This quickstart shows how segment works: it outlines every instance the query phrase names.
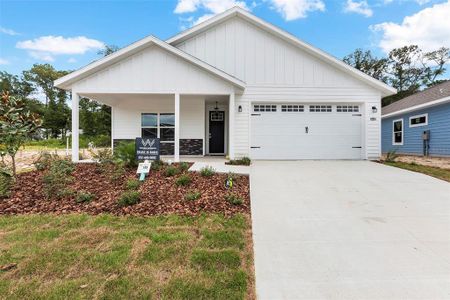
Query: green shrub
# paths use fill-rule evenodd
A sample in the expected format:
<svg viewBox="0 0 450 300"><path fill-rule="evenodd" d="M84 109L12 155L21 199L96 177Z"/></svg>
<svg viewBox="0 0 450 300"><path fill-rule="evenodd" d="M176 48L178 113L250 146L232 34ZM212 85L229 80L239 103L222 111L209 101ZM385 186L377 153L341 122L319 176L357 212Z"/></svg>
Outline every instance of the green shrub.
<svg viewBox="0 0 450 300"><path fill-rule="evenodd" d="M84 135L80 135L79 144L81 148L88 148L90 142L91 144L91 141L94 145L94 147L111 147L111 137L107 135L88 136Z"/></svg>
<svg viewBox="0 0 450 300"><path fill-rule="evenodd" d="M234 160L231 160L225 163L228 165L240 165L249 166L251 163L251 159L248 157L242 157L242 158Z"/></svg>
<svg viewBox="0 0 450 300"><path fill-rule="evenodd" d="M83 191L79 191L77 194L76 198L76 202L79 203L89 202L93 200L95 196L94 194L87 192Z"/></svg>
<svg viewBox="0 0 450 300"><path fill-rule="evenodd" d="M110 175L110 180L114 182L117 181L123 177L126 171L124 165L125 164L120 161L109 165Z"/></svg>
<svg viewBox="0 0 450 300"><path fill-rule="evenodd" d="M175 181L176 185L181 186L185 186L189 185L192 181L191 177L187 174L183 174L185 175L182 175Z"/></svg>
<svg viewBox="0 0 450 300"><path fill-rule="evenodd" d="M60 160L61 158L56 154L52 154L48 152L44 151L40 152L37 158L33 163L34 167L35 165L36 170L41 171L46 170L50 168L52 162L56 160Z"/></svg>
<svg viewBox="0 0 450 300"><path fill-rule="evenodd" d="M133 142L121 142L115 147L114 152L114 156L115 158L123 163L125 167L137 167L138 163L136 159L135 148L135 143Z"/></svg>
<svg viewBox="0 0 450 300"><path fill-rule="evenodd" d="M156 160L152 162L151 166L151 170L159 171L160 170L164 167L165 163L161 160Z"/></svg>
<svg viewBox="0 0 450 300"><path fill-rule="evenodd" d="M132 178L134 179L128 179L126 182L126 189L129 190L137 190L139 188L140 184L141 184L139 180Z"/></svg>
<svg viewBox="0 0 450 300"><path fill-rule="evenodd" d="M187 192L185 195L185 199L189 201L193 201L199 199L201 196L201 192L200 192L196 190L194 190Z"/></svg>
<svg viewBox="0 0 450 300"><path fill-rule="evenodd" d="M47 199L54 198L60 199L69 195L74 192L66 187L72 182L73 178L71 175L75 168L74 164L70 161L62 159L59 159L52 161L49 168L46 172L43 177L43 190L44 194Z"/></svg>
<svg viewBox="0 0 450 300"><path fill-rule="evenodd" d="M31 140L26 142L25 147L28 146L42 147L51 148L66 148L66 140L60 139L45 139L41 140Z"/></svg>
<svg viewBox="0 0 450 300"><path fill-rule="evenodd" d="M237 195L233 193L229 193L225 195L225 200L230 203L234 205L241 205L243 203L243 199Z"/></svg>
<svg viewBox="0 0 450 300"><path fill-rule="evenodd" d="M388 162L395 162L396 158L398 157L397 150L395 149L390 151L386 154L386 158L385 161Z"/></svg>
<svg viewBox="0 0 450 300"><path fill-rule="evenodd" d="M165 176L168 177L174 176L178 174L179 172L179 170L174 166L168 166L165 171Z"/></svg>
<svg viewBox="0 0 450 300"><path fill-rule="evenodd" d="M183 172L188 170L190 166L189 163L185 162L181 162L179 165L179 169Z"/></svg>
<svg viewBox="0 0 450 300"><path fill-rule="evenodd" d="M113 163L114 159L112 152L110 148L105 148L103 149L95 149L97 150L90 149L89 151L91 154L92 158L102 164L109 163Z"/></svg>
<svg viewBox="0 0 450 300"><path fill-rule="evenodd" d="M128 206L136 204L140 201L140 192L138 191L126 191L124 192L123 192L118 200L118 205L122 207L124 206Z"/></svg>
<svg viewBox="0 0 450 300"><path fill-rule="evenodd" d="M201 176L205 177L209 177L214 175L215 173L215 169L210 166L206 166L206 167L201 168L200 172Z"/></svg>
<svg viewBox="0 0 450 300"><path fill-rule="evenodd" d="M0 198L6 198L10 196L12 186L14 182L14 178L12 170L11 170L5 166L0 166Z"/></svg>

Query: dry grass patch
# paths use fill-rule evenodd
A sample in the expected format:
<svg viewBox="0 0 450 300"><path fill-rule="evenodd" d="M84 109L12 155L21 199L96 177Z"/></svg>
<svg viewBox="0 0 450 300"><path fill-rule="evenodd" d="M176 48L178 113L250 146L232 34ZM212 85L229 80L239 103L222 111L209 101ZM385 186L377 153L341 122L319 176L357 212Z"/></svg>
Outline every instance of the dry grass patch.
<svg viewBox="0 0 450 300"><path fill-rule="evenodd" d="M0 271L0 299L80 299L115 299L119 298L136 299L148 298L165 299L243 299L254 298L253 260L251 242L248 238L251 234L249 216L239 214L229 218L212 214L193 217L182 217L174 215L151 217L120 217L108 215L89 216L85 215L59 215L0 216L0 267L15 264L11 269Z"/></svg>

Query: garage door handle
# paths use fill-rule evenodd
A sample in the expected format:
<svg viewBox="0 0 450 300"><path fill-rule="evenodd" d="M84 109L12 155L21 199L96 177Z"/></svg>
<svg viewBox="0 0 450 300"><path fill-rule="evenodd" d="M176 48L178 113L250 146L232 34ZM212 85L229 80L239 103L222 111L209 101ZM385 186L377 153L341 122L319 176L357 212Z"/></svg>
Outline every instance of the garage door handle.
<svg viewBox="0 0 450 300"><path fill-rule="evenodd" d="M252 146L251 149L259 149L262 147L256 146Z"/></svg>
<svg viewBox="0 0 450 300"><path fill-rule="evenodd" d="M305 128L305 132L307 135L309 131L309 127L307 125Z"/></svg>

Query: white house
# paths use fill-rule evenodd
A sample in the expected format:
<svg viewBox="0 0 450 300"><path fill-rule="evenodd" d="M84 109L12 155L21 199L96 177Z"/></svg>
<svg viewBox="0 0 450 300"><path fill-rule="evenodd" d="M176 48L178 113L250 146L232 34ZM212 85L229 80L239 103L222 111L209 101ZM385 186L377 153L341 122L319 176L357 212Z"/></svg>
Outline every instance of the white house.
<svg viewBox="0 0 450 300"><path fill-rule="evenodd" d="M78 161L79 97L87 97L112 106L112 145L123 140L133 140L137 137L159 137L161 141L161 154L172 155L177 162L181 155L227 155L231 158L247 156L253 159L377 159L381 152L380 118L382 97L394 94L396 90L370 77L240 8L235 7L165 41L149 36L57 80L55 86L72 92L72 126L73 132L72 159Z"/></svg>

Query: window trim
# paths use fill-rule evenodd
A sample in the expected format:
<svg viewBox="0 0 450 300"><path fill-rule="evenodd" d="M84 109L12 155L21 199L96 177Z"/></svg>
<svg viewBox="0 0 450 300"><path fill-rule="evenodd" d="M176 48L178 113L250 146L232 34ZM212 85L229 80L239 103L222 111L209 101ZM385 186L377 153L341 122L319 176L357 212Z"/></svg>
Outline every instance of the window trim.
<svg viewBox="0 0 450 300"><path fill-rule="evenodd" d="M399 119L396 119L392 121L392 145L403 145L404 141L404 122L403 118ZM400 131L395 131L395 123L400 121L402 125L401 127L401 136L402 138L400 143L396 143L395 140L395 133Z"/></svg>
<svg viewBox="0 0 450 300"><path fill-rule="evenodd" d="M412 128L416 127L427 126L428 124L428 113L424 113L422 114L414 115L409 117L409 127ZM420 118L421 117L425 117L425 123L420 124L416 124L412 125L411 122L411 120L416 118Z"/></svg>
<svg viewBox="0 0 450 300"><path fill-rule="evenodd" d="M175 143L175 140L171 141L165 140L166 141L161 140L161 133L161 129L175 129L175 126L161 126L160 121L161 120L160 115L163 114L174 115L174 112L141 112L141 137L143 137L142 134L142 129L147 128L156 128L157 138L159 138L160 139L160 143ZM142 116L146 114L156 114L157 118L157 125L155 126L142 126Z"/></svg>

